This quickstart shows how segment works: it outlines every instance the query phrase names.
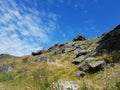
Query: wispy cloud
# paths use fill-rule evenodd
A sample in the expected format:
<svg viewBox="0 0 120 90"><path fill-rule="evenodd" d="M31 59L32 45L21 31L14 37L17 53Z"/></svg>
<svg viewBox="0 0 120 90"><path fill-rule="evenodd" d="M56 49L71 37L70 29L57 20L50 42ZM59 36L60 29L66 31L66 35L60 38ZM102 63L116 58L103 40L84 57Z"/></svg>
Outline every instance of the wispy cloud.
<svg viewBox="0 0 120 90"><path fill-rule="evenodd" d="M19 4L17 3L13 0L0 0L0 53L9 53L13 55L23 55L28 54L35 50L41 49L42 47L41 45L50 41L50 35L54 30L56 28L56 24L57 18L56 14L55 14L51 12L46 12L45 10L39 11L37 9L26 6L23 4Z"/></svg>

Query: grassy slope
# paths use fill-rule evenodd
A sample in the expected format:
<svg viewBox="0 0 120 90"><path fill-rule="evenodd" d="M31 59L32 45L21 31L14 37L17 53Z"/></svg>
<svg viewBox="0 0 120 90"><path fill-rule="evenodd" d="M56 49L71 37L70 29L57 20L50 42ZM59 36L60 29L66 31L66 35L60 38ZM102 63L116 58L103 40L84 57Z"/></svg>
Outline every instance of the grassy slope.
<svg viewBox="0 0 120 90"><path fill-rule="evenodd" d="M53 82L57 82L59 80L73 80L81 83L82 89L80 90L117 90L117 88L115 86L116 82L120 82L120 65L119 63L114 66L116 67L111 67L104 70L106 71L101 71L94 74L87 74L84 78L80 78L75 76L75 72L78 71L77 66L71 64L72 58L74 57L74 53L72 52L69 53L64 55L57 56L53 56L51 52L41 55L51 59L55 61L51 63L46 63L34 62L33 59L35 57L31 56L25 56L20 58L10 59L5 60L1 62L0 63L1 64L9 63L13 63L15 68L14 71L9 73L5 74L4 73L0 74L0 90L49 90L50 86ZM96 45L92 44L90 48L94 47ZM97 57L98 59L102 57ZM89 46L85 46L86 48ZM104 58L106 58L105 56Z"/></svg>

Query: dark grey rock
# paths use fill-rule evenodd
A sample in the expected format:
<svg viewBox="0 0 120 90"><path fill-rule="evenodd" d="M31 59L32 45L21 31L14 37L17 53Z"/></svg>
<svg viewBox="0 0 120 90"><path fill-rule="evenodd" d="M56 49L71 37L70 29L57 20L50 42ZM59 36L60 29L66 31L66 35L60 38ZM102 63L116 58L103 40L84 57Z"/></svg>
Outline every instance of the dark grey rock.
<svg viewBox="0 0 120 90"><path fill-rule="evenodd" d="M88 51L86 50L80 50L78 54L77 53L75 57L74 58L74 59L80 57L80 56L84 56L88 54Z"/></svg>
<svg viewBox="0 0 120 90"><path fill-rule="evenodd" d="M13 71L13 65L11 64L4 64L0 65L0 73L4 72L5 73Z"/></svg>
<svg viewBox="0 0 120 90"><path fill-rule="evenodd" d="M80 56L78 57L74 59L73 59L72 63L76 65L80 64L83 60L84 62L85 56Z"/></svg>
<svg viewBox="0 0 120 90"><path fill-rule="evenodd" d="M81 50L81 47L77 48L76 48L74 52L77 56L80 52Z"/></svg>
<svg viewBox="0 0 120 90"><path fill-rule="evenodd" d="M75 47L67 47L69 48L65 48L65 53L72 51L76 49Z"/></svg>
<svg viewBox="0 0 120 90"><path fill-rule="evenodd" d="M81 71L87 72L88 71L90 67L89 64L85 63L87 62L83 62L78 65L78 69Z"/></svg>
<svg viewBox="0 0 120 90"><path fill-rule="evenodd" d="M49 48L48 51L49 52L53 52L53 55L60 55L64 53L65 53L65 44L55 44L55 45Z"/></svg>
<svg viewBox="0 0 120 90"><path fill-rule="evenodd" d="M74 74L79 77L84 77L85 76L85 72L81 71L79 71Z"/></svg>
<svg viewBox="0 0 120 90"><path fill-rule="evenodd" d="M71 41L81 41L86 40L86 38L80 35L78 36L77 36Z"/></svg>
<svg viewBox="0 0 120 90"><path fill-rule="evenodd" d="M35 52L32 52L32 54L33 56L40 55L46 52L46 50L39 50Z"/></svg>
<svg viewBox="0 0 120 90"><path fill-rule="evenodd" d="M53 51L53 55L60 55L64 53L65 53L65 51L64 47L60 47L62 48L59 48Z"/></svg>
<svg viewBox="0 0 120 90"><path fill-rule="evenodd" d="M89 52L86 50L81 50L79 53L79 54L84 55L85 55Z"/></svg>
<svg viewBox="0 0 120 90"><path fill-rule="evenodd" d="M99 61L93 61L89 63L90 67L93 68L100 67L101 68L105 66L103 65L106 65L105 61L103 60Z"/></svg>
<svg viewBox="0 0 120 90"><path fill-rule="evenodd" d="M101 70L105 70L104 69L106 65L106 62L104 60L96 61L95 62L94 58L90 57L86 59L85 58L84 63L83 61L80 65L79 63L78 69L81 71L92 73L94 73Z"/></svg>
<svg viewBox="0 0 120 90"><path fill-rule="evenodd" d="M89 64L91 62L95 60L95 58L93 57L89 57L85 59L85 62Z"/></svg>
<svg viewBox="0 0 120 90"><path fill-rule="evenodd" d="M119 51L120 49L120 25L117 26L112 30L109 32L103 34L100 41L98 42L99 44L97 48L96 49L96 50L98 54L100 53L109 52L107 53L114 51Z"/></svg>
<svg viewBox="0 0 120 90"><path fill-rule="evenodd" d="M48 51L49 52L55 52L56 50L56 52L60 50L61 48L63 50L65 46L65 44L55 44L55 45L49 48Z"/></svg>

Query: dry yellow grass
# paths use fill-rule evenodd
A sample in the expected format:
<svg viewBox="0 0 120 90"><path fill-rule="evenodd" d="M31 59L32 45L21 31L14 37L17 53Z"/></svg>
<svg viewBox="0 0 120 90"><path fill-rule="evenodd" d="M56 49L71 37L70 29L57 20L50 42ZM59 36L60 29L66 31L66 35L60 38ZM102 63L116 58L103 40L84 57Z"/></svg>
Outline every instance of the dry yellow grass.
<svg viewBox="0 0 120 90"><path fill-rule="evenodd" d="M52 84L52 82L56 82L59 80L73 80L79 82L80 82L81 86L82 86L86 85L89 89L90 90L91 88L91 87L95 89L93 90L103 90L107 85L107 83L109 83L113 85L115 85L115 82L120 80L120 64L116 64L116 65L117 66L108 68L104 71L101 71L94 74L85 74L87 75L83 78L80 78L76 77L74 73L78 70L76 65L71 64L71 63L73 56L74 58L74 54L75 53L71 52L65 55L57 56L53 56L52 53L47 53L41 56L43 56L48 57L56 62L48 63L50 62L46 63L35 62L31 59L35 58L32 56L27 56L19 58L18 58L15 60L9 60L1 62L2 63L13 63L15 67L14 67L15 69L13 73L14 73L14 78L8 81L2 82L0 80L0 90L3 88L5 88L5 90L11 90L12 87L12 90L42 90L38 88L40 88L41 82L44 82L45 84L45 80ZM41 73L41 70L43 70L43 73ZM40 73L37 73L38 72Z"/></svg>

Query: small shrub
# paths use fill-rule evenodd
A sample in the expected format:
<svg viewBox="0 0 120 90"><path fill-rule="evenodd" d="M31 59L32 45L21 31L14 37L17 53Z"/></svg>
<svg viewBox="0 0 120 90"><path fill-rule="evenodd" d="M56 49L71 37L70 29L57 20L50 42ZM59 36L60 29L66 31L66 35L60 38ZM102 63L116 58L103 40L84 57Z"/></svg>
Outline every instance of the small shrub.
<svg viewBox="0 0 120 90"><path fill-rule="evenodd" d="M120 90L120 82L116 82L116 84L117 90Z"/></svg>
<svg viewBox="0 0 120 90"><path fill-rule="evenodd" d="M120 52L112 52L111 54L113 62L120 62Z"/></svg>
<svg viewBox="0 0 120 90"><path fill-rule="evenodd" d="M106 62L112 62L113 61L112 58L111 54L107 53L104 53L102 56L104 60L105 58Z"/></svg>
<svg viewBox="0 0 120 90"><path fill-rule="evenodd" d="M104 53L100 56L96 56L96 60L104 59L105 61L109 63L114 62L120 62L120 52L112 51L114 52L108 53Z"/></svg>
<svg viewBox="0 0 120 90"><path fill-rule="evenodd" d="M13 79L14 77L13 72L10 72L6 73L1 73L0 76L0 82L8 81Z"/></svg>
<svg viewBox="0 0 120 90"><path fill-rule="evenodd" d="M44 68L40 68L42 69L36 69L38 70L34 71L32 75L33 75L33 80L34 86L39 88L39 90L51 90L49 89L51 84L52 83L48 80L49 72L49 71Z"/></svg>
<svg viewBox="0 0 120 90"><path fill-rule="evenodd" d="M28 57L24 57L26 58L23 58L22 62L25 63L29 62L28 61Z"/></svg>

